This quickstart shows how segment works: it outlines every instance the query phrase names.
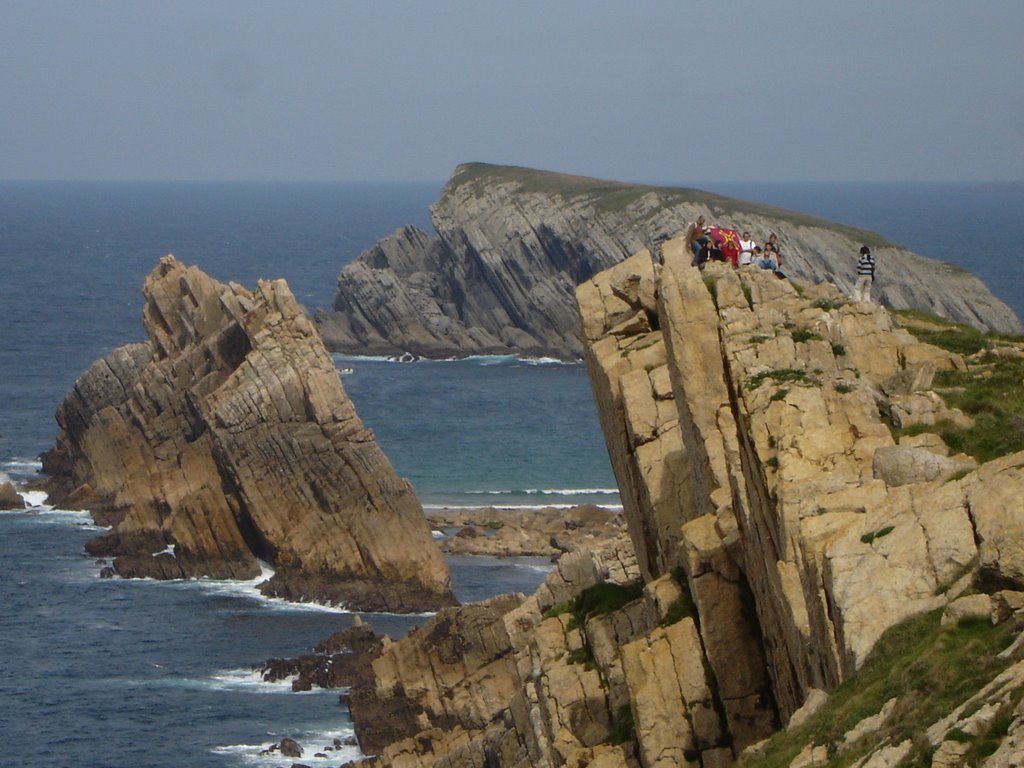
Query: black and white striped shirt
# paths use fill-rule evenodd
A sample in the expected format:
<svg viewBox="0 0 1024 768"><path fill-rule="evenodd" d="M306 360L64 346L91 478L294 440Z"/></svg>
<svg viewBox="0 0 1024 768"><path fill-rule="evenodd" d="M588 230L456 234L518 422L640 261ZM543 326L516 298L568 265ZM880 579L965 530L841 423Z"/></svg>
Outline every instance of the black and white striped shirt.
<svg viewBox="0 0 1024 768"><path fill-rule="evenodd" d="M872 254L869 252L860 255L857 264L857 274L860 276L867 276L874 277L875 267L875 260Z"/></svg>

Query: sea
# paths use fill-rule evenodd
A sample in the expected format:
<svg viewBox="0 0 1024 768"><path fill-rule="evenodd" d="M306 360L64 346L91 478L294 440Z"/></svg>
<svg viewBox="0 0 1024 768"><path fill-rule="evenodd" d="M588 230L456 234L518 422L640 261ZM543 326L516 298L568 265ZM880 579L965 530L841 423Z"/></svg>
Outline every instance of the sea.
<svg viewBox="0 0 1024 768"><path fill-rule="evenodd" d="M83 554L84 541L101 532L85 512L50 508L40 492L24 491L30 510L0 513L0 762L13 768L65 765L135 768L287 766L297 761L264 751L287 736L303 745L302 765L335 766L360 755L356 746L332 747L354 733L336 691L292 692L288 683L263 683L254 666L271 657L298 655L354 620L354 614L339 609L263 598L253 582L99 579L97 564ZM87 365L122 344L143 339L141 283L166 252L217 277L252 287L258 279L284 277L307 309L331 306L339 268L398 227L412 223L432 232L428 212L443 183L186 183L0 182L0 473L20 486L38 476L40 454L51 446L57 430L53 412ZM335 356L344 387L399 473L410 479L425 508L532 507L592 503L615 507L620 504L583 365L503 356L405 363L382 358ZM1024 183L710 183L685 184L873 230L919 253L963 266L980 276L997 295L1024 317ZM531 592L552 567L544 558L451 557L449 561L456 596L465 603L509 591ZM375 629L398 638L428 616L363 615Z"/></svg>

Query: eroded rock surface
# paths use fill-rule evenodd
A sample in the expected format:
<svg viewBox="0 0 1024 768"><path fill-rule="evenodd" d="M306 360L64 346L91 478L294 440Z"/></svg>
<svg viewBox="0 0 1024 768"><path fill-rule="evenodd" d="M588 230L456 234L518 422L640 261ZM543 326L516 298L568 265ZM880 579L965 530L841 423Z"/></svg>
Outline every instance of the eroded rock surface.
<svg viewBox="0 0 1024 768"><path fill-rule="evenodd" d="M916 419L962 418L928 390L934 372L966 365L958 355L919 342L877 305L849 303L834 287L780 280L768 272L711 265L702 273L690 266L682 240L668 240L657 257L641 251L582 285L578 293L586 355L606 441L622 498L629 540L564 555L536 595L497 598L485 604L447 610L409 637L386 646L373 665L374 681L354 694L352 711L369 766L554 766L559 765L724 766L764 748L761 741L790 722L797 730L836 686L858 672L888 627L947 608L947 623L986 617L1024 627L1024 568L1020 554L1024 453L979 466L950 452L935 434L896 443L888 424L911 397ZM980 734L1000 715L1012 718L1005 744L1017 744L1024 717L1019 701L1024 688L1019 662L931 728L930 748L943 755L952 725ZM910 740L867 749L864 765L892 765L909 755ZM860 749L893 710L888 704L844 737ZM832 747L809 742L792 766L826 764ZM1019 660L1021 639L1006 652ZM931 462L922 451L949 461Z"/></svg>
<svg viewBox="0 0 1024 768"><path fill-rule="evenodd" d="M61 432L55 447L44 459L54 501L89 506L114 530L88 543L90 554L114 557L114 568L121 576L162 578L205 577L250 579L260 575L262 559L276 572L261 588L265 593L297 600L319 600L367 610L419 611L453 603L447 569L408 481L398 477L345 394L331 356L283 281L262 282L251 292L235 284L225 285L168 255L145 281L144 322L149 341L119 348L84 372L57 412Z"/></svg>
<svg viewBox="0 0 1024 768"><path fill-rule="evenodd" d="M834 282L848 295L854 283L856 255L862 243L870 244L880 265L874 294L893 308L916 307L985 329L1022 333L1022 323L1007 306L993 296L976 277L959 268L911 253L872 233L799 214L700 191L625 184L510 167L470 164L458 167L431 211L436 237L410 226L396 231L341 270L333 310L318 312L317 322L330 350L363 354L412 354L434 357L513 353L578 360L583 352L574 293L576 286L644 248L651 248L684 230L699 214L712 221L749 230L760 240L775 232L784 248L786 273L801 280Z"/></svg>

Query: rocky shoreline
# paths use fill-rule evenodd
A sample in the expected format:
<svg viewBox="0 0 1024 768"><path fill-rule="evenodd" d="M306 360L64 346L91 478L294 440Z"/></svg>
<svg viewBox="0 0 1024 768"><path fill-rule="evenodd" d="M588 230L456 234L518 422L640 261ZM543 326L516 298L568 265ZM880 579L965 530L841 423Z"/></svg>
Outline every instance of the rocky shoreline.
<svg viewBox="0 0 1024 768"><path fill-rule="evenodd" d="M501 557L543 556L555 559L566 552L598 547L626 532L622 511L593 505L579 505L569 508L556 507L520 508L512 509L491 507L451 510L426 510L426 516L433 529L445 536L438 541L443 552L459 555L487 555Z"/></svg>
<svg viewBox="0 0 1024 768"><path fill-rule="evenodd" d="M935 425L974 423L930 389L937 373L993 374L991 359L1022 353L1012 342L997 341L990 357L972 358L919 341L878 306L850 303L831 286L793 282L711 266L703 275L677 257L686 244L669 240L659 260L642 251L579 289L588 366L620 492L627 535L564 554L534 595L502 595L480 603L444 609L401 641L384 641L372 662L372 683L353 687L348 700L366 768L389 766L723 766L754 763L779 748L791 767L825 764L841 751L861 765L892 765L916 755L970 756L970 739L991 739L989 767L1010 767L1024 729L1024 560L1019 499L1024 490L1024 451L980 463L950 450ZM901 659L900 631L952 648L978 634L995 650L975 658L972 644L941 666L954 676L985 661L984 674L940 710L919 712L915 685L897 684L891 698L847 712L827 693L886 662L871 656L876 646ZM485 510L437 519L469 541L497 537L507 523Z"/></svg>

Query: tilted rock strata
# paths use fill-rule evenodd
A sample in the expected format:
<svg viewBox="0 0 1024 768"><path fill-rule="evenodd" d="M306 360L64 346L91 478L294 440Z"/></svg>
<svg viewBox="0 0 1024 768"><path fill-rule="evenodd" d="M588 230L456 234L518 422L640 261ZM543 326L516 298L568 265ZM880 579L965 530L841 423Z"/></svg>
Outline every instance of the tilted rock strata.
<svg viewBox="0 0 1024 768"><path fill-rule="evenodd" d="M458 167L431 212L436 238L412 226L400 229L341 269L333 312L319 311L316 320L330 350L364 354L413 354L435 357L514 353L577 360L583 353L574 296L575 287L640 250L681 232L697 216L750 231L762 239L774 230L784 247L786 274L808 281L831 281L849 293L855 280L856 255L862 243L870 242L879 264L875 295L893 308L920 308L985 329L1022 332L1021 321L974 276L956 267L922 257L888 243L875 234L790 212L694 190L640 186L506 167L471 164Z"/></svg>
<svg viewBox="0 0 1024 768"><path fill-rule="evenodd" d="M445 764L524 766L567 764L638 765L625 748L608 742L613 721L602 676L596 668L575 660L585 644L582 629L572 626L569 615L545 616L547 610L603 580L621 584L639 576L627 541L621 540L592 553L572 553L564 556L534 596L508 595L473 605L446 609L403 640L388 644L373 662L374 685L352 690L349 704L362 750L379 756L364 761L366 765L430 766L440 759ZM657 603L651 597L634 602L631 619L595 632L608 640L601 646L618 658L618 647L658 623ZM628 690L620 670L615 702L629 706Z"/></svg>
<svg viewBox="0 0 1024 768"><path fill-rule="evenodd" d="M921 392L934 371L965 365L961 357L918 342L878 306L846 303L831 286L798 285L760 270L738 272L713 265L701 274L679 257L686 244L674 239L664 244L661 268L646 250L579 287L588 364L633 546L566 554L535 596L460 608L385 649L353 710L357 732L393 712L404 713L395 732L369 732L367 765L438 766L553 766L557 765L726 766L789 720L809 698L819 698L858 670L884 631L901 621L947 605L948 621L981 614L1024 624L1024 517L1016 500L1024 493L1024 453L1003 457L960 477L964 456L936 471L930 463L911 462L892 484L875 474L874 454L900 448L947 453L934 436L919 436L897 446L881 415L899 413L894 403L917 395L937 413L967 418ZM578 620L562 608L595 584L626 584L640 579L643 594L617 609ZM1011 683L992 682L993 691L949 714L949 725L996 710L999 695L1012 704L1024 681L1018 673ZM810 745L794 766L829 760L827 747ZM908 753L909 745L879 744L876 762ZM1010 734L1024 728L1024 708L1017 706ZM992 593L960 598L968 587ZM938 748L948 728L931 741Z"/></svg>
<svg viewBox="0 0 1024 768"><path fill-rule="evenodd" d="M1022 454L991 462L961 480L946 481L960 465L953 463L935 483L929 475L891 487L873 475L875 451L893 446L893 438L878 414L886 409L886 384L900 397L900 374L911 369L962 366L959 357L920 343L892 325L889 315L878 306L846 304L824 286L800 288L760 270L742 271L711 267L703 274L684 264L679 240L666 242L655 307L635 286L656 279L649 254L642 253L579 289L598 406L640 562L650 579L681 562L701 620L710 663L721 681L751 659L749 651L721 653L723 646L762 645L775 706L784 722L814 688L832 688L857 668L886 627L945 603L944 590L974 568L974 581L1020 589L1019 554L1011 543L1022 525L1008 498L1024 490ZM721 588L751 596L755 615L728 635L712 640L708 624L722 612ZM673 395L650 385L659 375L658 336L664 341ZM648 461L651 455L673 456L683 468L668 486L656 472L663 460ZM660 493L688 482L689 495L684 501L659 505ZM677 404L660 422L649 422L654 400ZM680 514L680 526L661 536L666 509ZM701 587L710 576L716 590Z"/></svg>
<svg viewBox="0 0 1024 768"><path fill-rule="evenodd" d="M265 593L300 600L322 600L370 610L422 610L453 603L447 569L409 484L397 476L345 394L329 353L283 281L261 282L254 292L219 282L166 256L145 282L144 324L150 341L120 348L88 368L56 414L62 431L43 469L55 475L54 492L112 512L116 528L87 547L96 555L115 556L115 570L123 576L253 578L260 574L259 558L272 564L276 574L261 587Z"/></svg>

